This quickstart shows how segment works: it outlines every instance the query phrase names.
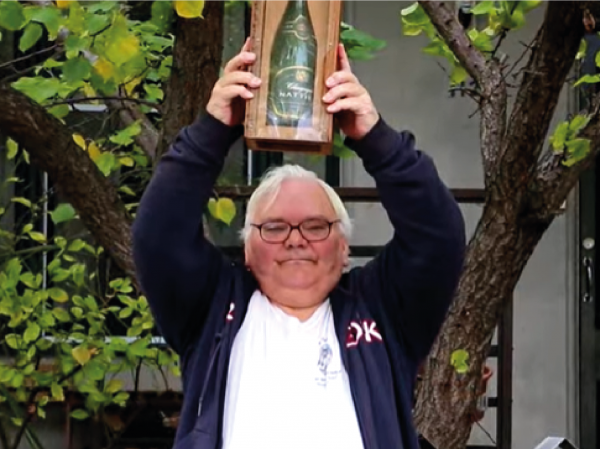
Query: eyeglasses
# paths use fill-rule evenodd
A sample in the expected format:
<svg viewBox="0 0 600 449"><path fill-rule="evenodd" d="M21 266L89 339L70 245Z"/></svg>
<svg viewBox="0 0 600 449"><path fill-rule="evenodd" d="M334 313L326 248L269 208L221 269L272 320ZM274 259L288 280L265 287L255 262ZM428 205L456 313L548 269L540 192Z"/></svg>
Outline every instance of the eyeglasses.
<svg viewBox="0 0 600 449"><path fill-rule="evenodd" d="M250 224L259 230L261 238L266 242L271 243L281 243L287 240L294 229L298 229L303 238L310 242L322 241L328 238L330 234L332 225L341 220L328 221L324 219L308 219L295 226L283 221L266 222L262 224Z"/></svg>

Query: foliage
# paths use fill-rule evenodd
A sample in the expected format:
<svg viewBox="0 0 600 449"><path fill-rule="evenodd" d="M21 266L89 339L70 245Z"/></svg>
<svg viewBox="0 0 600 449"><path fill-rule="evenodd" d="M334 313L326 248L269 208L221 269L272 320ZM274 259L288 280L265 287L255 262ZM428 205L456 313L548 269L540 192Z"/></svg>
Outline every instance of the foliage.
<svg viewBox="0 0 600 449"><path fill-rule="evenodd" d="M43 213L43 197L36 203L22 197L11 197L11 204L1 208L0 215L11 213L11 205L26 209L27 222L15 232L2 231L2 245L0 251L0 321L4 338L1 344L4 356L0 366L0 400L13 403L12 423L19 427L28 425L32 408L38 417L45 418L45 408L49 402L65 401L70 393L79 393L84 397L83 406L70 413L73 418L83 419L113 404L124 406L130 395L123 388L123 373L136 373L142 365L163 371L167 369L178 376L179 370L175 354L168 349L151 344L155 327L145 296L135 295L130 279L118 277L105 281L101 279L102 248L89 243L89 238L59 234L50 240L34 226ZM56 227L76 226L78 220L74 210L68 203L62 203L47 214ZM35 256L43 253L47 258L47 266L36 268ZM3 184L23 182L15 177L10 177ZM120 336L114 330L117 326L125 330ZM23 156L17 164L28 164ZM22 409L14 404L26 404Z"/></svg>
<svg viewBox="0 0 600 449"><path fill-rule="evenodd" d="M467 35L475 48L481 51L488 59L496 57L501 43L509 31L522 28L526 22L526 14L542 4L539 0L530 1L480 1L468 12L475 16L482 16L487 18L487 26L481 30L474 27L467 30ZM429 17L418 3L414 3L401 11L401 19L404 36L417 36L423 34L429 39L429 43L422 50L428 55L445 58L450 68L449 82L454 87L467 81L468 75L465 69L443 39L439 35ZM549 141L556 152L564 153L563 165L570 166L580 161L589 153L590 145L589 139L579 138L579 133L589 121L590 115L579 115L571 121L567 120L559 123ZM580 85L600 82L600 75L583 75L573 84L573 88ZM595 61L600 68L600 53L597 53ZM585 40L582 41L579 57L585 47Z"/></svg>

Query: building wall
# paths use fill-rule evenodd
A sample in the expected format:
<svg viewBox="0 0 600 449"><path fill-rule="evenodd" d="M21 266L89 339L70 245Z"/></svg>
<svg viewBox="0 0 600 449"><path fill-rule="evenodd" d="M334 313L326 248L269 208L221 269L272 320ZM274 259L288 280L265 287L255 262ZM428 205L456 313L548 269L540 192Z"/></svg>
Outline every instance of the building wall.
<svg viewBox="0 0 600 449"><path fill-rule="evenodd" d="M387 41L387 47L373 61L353 63L353 69L370 93L383 117L397 129L409 129L415 134L418 147L433 157L442 178L450 188L483 188L483 179L479 146L478 116L471 117L476 109L474 102L467 97L449 98L447 76L437 63L446 61L423 54L420 49L427 43L426 37L402 36L400 11L412 2L366 1L352 1L345 4L346 20L358 28ZM568 215L556 220L539 244L524 272L515 292L514 320L513 419L513 448L534 448L547 434L575 436L573 429L568 429L568 420L574 410L571 405L573 398L569 392L571 376L565 365L572 351L570 334L574 323L567 320L568 304L573 295L569 278L572 265L568 261L568 252L573 234L568 231L574 210L570 200ZM391 235L391 229L380 205L355 204L349 207L356 226L355 244L383 244ZM539 10L526 28L509 37L503 47L513 61L523 50L522 42L530 42L540 21L543 10ZM365 172L359 160L349 160L343 164L342 183L346 186L374 186L372 180ZM481 205L462 205L467 227L467 236L471 236L481 213ZM475 426L470 444L492 444L483 431ZM490 410L482 425L495 437L495 410ZM569 105L566 97L561 99L557 114L559 118L567 113ZM495 360L490 360L491 367L495 368ZM493 384L492 394L497 393Z"/></svg>

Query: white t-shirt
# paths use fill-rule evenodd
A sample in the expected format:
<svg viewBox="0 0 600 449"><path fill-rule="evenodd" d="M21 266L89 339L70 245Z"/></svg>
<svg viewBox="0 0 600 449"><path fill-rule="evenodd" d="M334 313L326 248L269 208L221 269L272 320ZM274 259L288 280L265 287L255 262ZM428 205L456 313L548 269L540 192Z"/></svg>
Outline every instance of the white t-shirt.
<svg viewBox="0 0 600 449"><path fill-rule="evenodd" d="M348 377L342 362L329 301L320 306L309 320L303 322L287 314L272 304L264 295L257 291L252 296L244 322L234 341L229 368L224 414L223 449L364 449L351 394ZM325 366L327 375L319 367Z"/></svg>

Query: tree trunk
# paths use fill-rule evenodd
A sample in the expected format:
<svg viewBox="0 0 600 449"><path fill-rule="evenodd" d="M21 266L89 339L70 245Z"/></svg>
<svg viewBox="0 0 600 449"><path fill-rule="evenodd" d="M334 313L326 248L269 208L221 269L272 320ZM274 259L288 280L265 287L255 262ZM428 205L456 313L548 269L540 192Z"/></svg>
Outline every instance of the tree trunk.
<svg viewBox="0 0 600 449"><path fill-rule="evenodd" d="M32 163L47 173L60 192L75 208L84 224L96 240L110 255L126 274L135 279L135 272L131 254L130 227L130 217L119 197L116 188L99 170L87 154L73 141L71 132L58 119L47 113L45 109L5 83L0 83L0 129L11 137L29 152Z"/></svg>
<svg viewBox="0 0 600 449"><path fill-rule="evenodd" d="M424 367L424 377L417 387L418 401L415 410L415 418L418 429L425 438L439 449L463 449L467 443L473 422L471 418L474 412L476 392L479 388L483 366L489 350L492 336L501 314L503 306L507 304L526 264L540 239L551 223L551 219L544 222L519 223L515 211L506 209L509 204L486 204L468 250L463 273L455 300L438 338ZM452 353L459 349L466 350L469 355L469 369L467 374L459 374L450 363Z"/></svg>
<svg viewBox="0 0 600 449"><path fill-rule="evenodd" d="M223 38L224 2L220 1L207 1L204 6L203 19L185 19L179 18L176 27L176 42L173 54L173 60L172 73L166 88L163 110L163 126L158 151L158 157L165 153L181 128L193 122L200 110L204 109L210 97L214 85L218 79L222 60Z"/></svg>

